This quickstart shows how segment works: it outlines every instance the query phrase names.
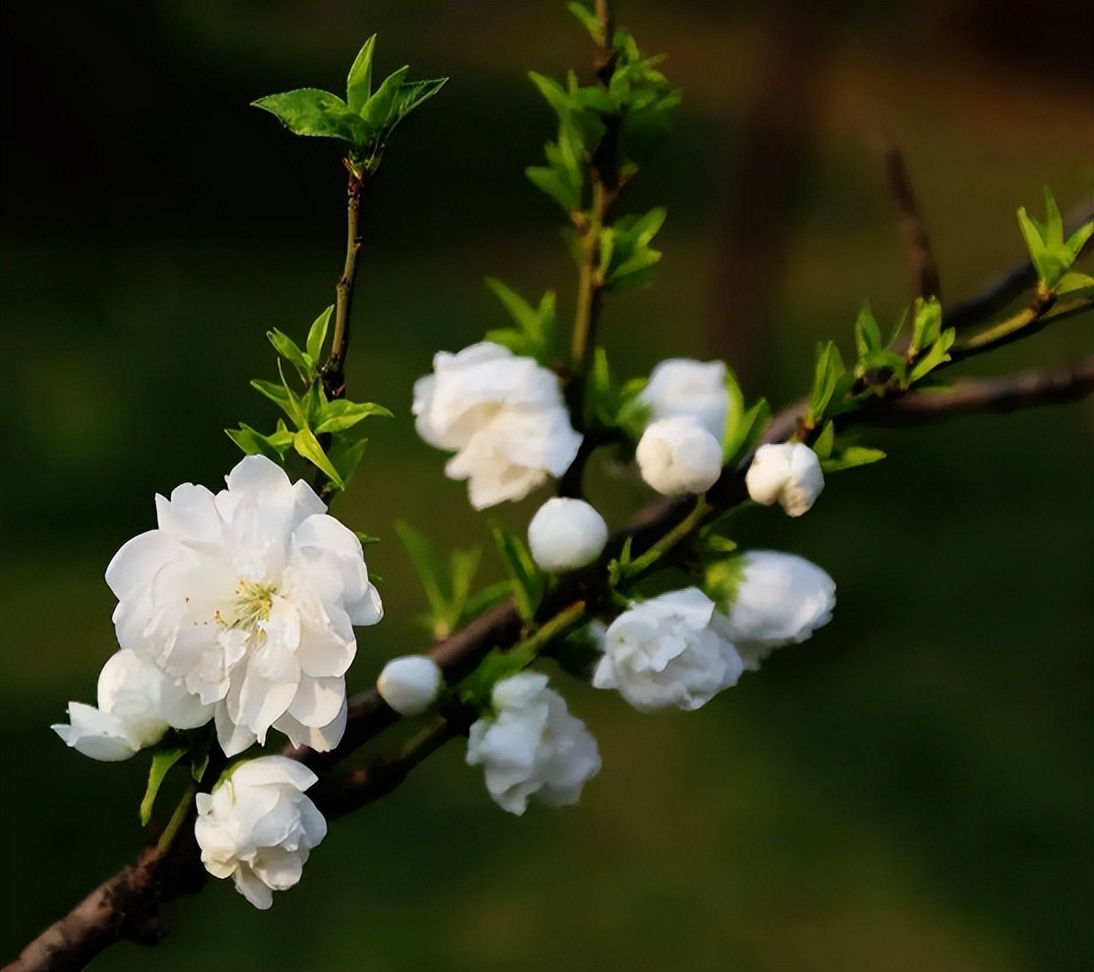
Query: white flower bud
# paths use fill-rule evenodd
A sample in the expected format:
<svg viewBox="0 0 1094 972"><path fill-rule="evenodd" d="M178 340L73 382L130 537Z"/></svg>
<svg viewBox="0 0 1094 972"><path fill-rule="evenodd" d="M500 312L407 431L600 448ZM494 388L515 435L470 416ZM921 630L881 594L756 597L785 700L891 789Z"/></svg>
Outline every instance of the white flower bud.
<svg viewBox="0 0 1094 972"><path fill-rule="evenodd" d="M724 439L729 400L725 384L726 368L722 361L702 362L690 359L675 358L665 360L656 365L646 386L638 396L638 400L650 406L654 420L677 417L690 417L695 419L721 443Z"/></svg>
<svg viewBox="0 0 1094 972"><path fill-rule="evenodd" d="M768 506L778 502L789 516L798 517L808 511L824 488L824 479L819 460L814 451L802 443L765 444L758 448L746 476L746 484L750 496L755 502Z"/></svg>
<svg viewBox="0 0 1094 972"><path fill-rule="evenodd" d="M317 775L302 764L282 756L266 756L237 764L210 792L196 795L197 816L194 833L201 850L201 860L207 871L218 878L232 877L237 890L254 906L265 911L272 905L272 891L288 889L298 882L311 850L326 837L327 820L303 792L317 781Z"/></svg>
<svg viewBox="0 0 1094 972"><path fill-rule="evenodd" d="M389 706L402 716L414 716L426 711L437 698L443 683L443 678L440 668L434 660L424 655L410 655L394 659L385 665L377 681L377 689L380 695Z"/></svg>
<svg viewBox="0 0 1094 972"><path fill-rule="evenodd" d="M642 478L650 486L664 495L698 494L706 491L718 480L722 469L722 451L720 442L694 418L677 417L654 421L647 427L636 449L636 458Z"/></svg>
<svg viewBox="0 0 1094 972"><path fill-rule="evenodd" d="M600 555L607 541L608 531L605 521L591 505L583 500L572 498L552 498L542 505L529 523L528 540L533 559L541 569L553 572L559 572L583 567L592 562Z"/></svg>
<svg viewBox="0 0 1094 972"><path fill-rule="evenodd" d="M756 670L764 658L775 648L808 640L816 629L830 622L836 601L836 584L825 571L801 557L774 551L750 551L737 558L733 558L732 571L737 574L732 595L727 601L718 603L720 614L715 614L712 624L718 632L733 642L747 669Z"/></svg>
<svg viewBox="0 0 1094 972"><path fill-rule="evenodd" d="M571 805L577 802L584 784L601 769L601 762L595 739L582 721L569 714L565 701L548 687L547 677L538 673L522 673L497 682L492 697L494 712L476 721L470 728L466 758L468 765L483 765L487 789L497 805L513 814L523 814L532 795L551 806Z"/></svg>

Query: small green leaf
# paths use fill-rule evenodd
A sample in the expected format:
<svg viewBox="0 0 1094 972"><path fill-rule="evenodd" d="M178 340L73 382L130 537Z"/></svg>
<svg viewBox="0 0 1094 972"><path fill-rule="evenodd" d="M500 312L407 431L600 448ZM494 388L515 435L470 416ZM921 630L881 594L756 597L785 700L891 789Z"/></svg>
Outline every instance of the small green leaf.
<svg viewBox="0 0 1094 972"><path fill-rule="evenodd" d="M770 423L771 409L765 398L760 398L742 416L735 428L732 437L728 437L723 447L724 465L752 451L760 442Z"/></svg>
<svg viewBox="0 0 1094 972"><path fill-rule="evenodd" d="M545 578L535 564L524 542L510 531L501 525L494 525L492 529L511 583L511 590L521 617L528 621L532 620L545 589Z"/></svg>
<svg viewBox="0 0 1094 972"><path fill-rule="evenodd" d="M315 361L310 355L300 349L290 337L276 328L267 332L267 338L279 355L293 365L305 384L311 383L315 376Z"/></svg>
<svg viewBox="0 0 1094 972"><path fill-rule="evenodd" d="M486 285L494 293L516 323L527 334L538 337L540 332L540 315L534 308L514 291L496 278L486 278ZM551 297L553 307L553 293Z"/></svg>
<svg viewBox="0 0 1094 972"><path fill-rule="evenodd" d="M876 462L886 457L886 453L877 449L855 446L848 446L839 453L828 459L821 461L822 470L826 473L836 472Z"/></svg>
<svg viewBox="0 0 1094 972"><path fill-rule="evenodd" d="M321 405L314 431L319 434L345 431L370 416L394 417L388 409L375 403L355 403L341 398Z"/></svg>
<svg viewBox="0 0 1094 972"><path fill-rule="evenodd" d="M309 330L306 342L307 353L314 362L318 362L325 340L329 323L334 308L332 304L316 318Z"/></svg>
<svg viewBox="0 0 1094 972"><path fill-rule="evenodd" d="M855 340L860 366L867 355L882 349L883 345L880 329L870 309L869 303L865 302L855 323Z"/></svg>
<svg viewBox="0 0 1094 972"><path fill-rule="evenodd" d="M190 770L192 779L196 782L200 782L208 766L210 757L207 749L199 759L197 754L193 754L191 758Z"/></svg>
<svg viewBox="0 0 1094 972"><path fill-rule="evenodd" d="M140 806L140 818L142 826L147 826L151 818L154 802L168 771L189 750L185 745L157 750L153 755L146 790Z"/></svg>
<svg viewBox="0 0 1094 972"><path fill-rule="evenodd" d="M926 299L917 298L914 305L913 314L913 334L912 341L907 353L909 357L915 357L921 350L930 346L937 340L942 330L942 310L941 305L937 298L932 296Z"/></svg>
<svg viewBox="0 0 1094 972"><path fill-rule="evenodd" d="M403 66L384 79L376 91L363 106L360 112L361 116L374 132L380 132L388 125L400 89L410 66Z"/></svg>
<svg viewBox="0 0 1094 972"><path fill-rule="evenodd" d="M1074 234L1068 239L1064 245L1066 251L1070 257L1072 263L1077 259L1082 249L1094 233L1094 222L1088 222L1078 228Z"/></svg>
<svg viewBox="0 0 1094 972"><path fill-rule="evenodd" d="M438 620L449 621L449 600L444 590L443 571L435 550L422 533L415 530L403 521L397 521L394 528L406 548L419 577L431 610L431 626L435 626Z"/></svg>
<svg viewBox="0 0 1094 972"><path fill-rule="evenodd" d="M841 380L847 373L838 348L831 340L819 346L813 386L810 396L808 418L811 425L816 426L826 417L830 406L840 388Z"/></svg>
<svg viewBox="0 0 1094 972"><path fill-rule="evenodd" d="M345 489L345 483L342 477L322 448L312 431L306 428L301 428L293 435L293 447L298 454L321 470L338 489Z"/></svg>
<svg viewBox="0 0 1094 972"><path fill-rule="evenodd" d="M503 601L509 596L511 588L509 582L502 580L489 585L469 597L464 605L455 626L462 626Z"/></svg>
<svg viewBox="0 0 1094 972"><path fill-rule="evenodd" d="M257 99L252 105L272 113L290 130L298 135L335 138L353 143L362 141L366 133L357 115L349 110L343 100L329 92L313 88L305 88Z"/></svg>
<svg viewBox="0 0 1094 972"><path fill-rule="evenodd" d="M350 69L347 80L347 107L352 112L359 113L371 94L371 86L372 64L375 44L377 35L373 34L364 44L357 55Z"/></svg>
<svg viewBox="0 0 1094 972"><path fill-rule="evenodd" d="M411 112L438 93L449 79L441 78L404 83L397 93L385 126L385 134L389 132Z"/></svg>
<svg viewBox="0 0 1094 972"><path fill-rule="evenodd" d="M926 353L914 365L908 379L913 384L923 378L940 365L950 359L948 352L954 341L956 334L952 327L942 332L935 340Z"/></svg>
<svg viewBox="0 0 1094 972"><path fill-rule="evenodd" d="M305 414L300 401L287 387L284 383L280 384L260 379L253 379L250 383L252 387L279 406L289 418L299 425L305 424Z"/></svg>
<svg viewBox="0 0 1094 972"><path fill-rule="evenodd" d="M532 166L525 169L526 176L533 184L537 188L555 201L568 213L576 209L580 205L581 187L580 182L575 183L572 179L554 167L540 166Z"/></svg>
<svg viewBox="0 0 1094 972"><path fill-rule="evenodd" d="M336 436L329 453L330 459L345 483L349 483L354 472L359 464L367 445L367 438L353 439L343 436Z"/></svg>
<svg viewBox="0 0 1094 972"><path fill-rule="evenodd" d="M1056 296L1073 295L1089 291L1094 288L1094 277L1078 272L1067 272L1060 280L1053 289Z"/></svg>
<svg viewBox="0 0 1094 972"><path fill-rule="evenodd" d="M814 452L820 460L828 459L832 453L835 441L835 427L832 421L826 422L822 431L815 441L812 447Z"/></svg>
<svg viewBox="0 0 1094 972"><path fill-rule="evenodd" d="M595 13L583 3L572 0L567 5L568 11L581 23L595 43L604 47L605 41L601 24Z"/></svg>
<svg viewBox="0 0 1094 972"><path fill-rule="evenodd" d="M237 444L246 455L263 455L277 462L281 463L287 446L278 445L275 439L264 435L242 422L239 429L230 429L224 430L230 439Z"/></svg>

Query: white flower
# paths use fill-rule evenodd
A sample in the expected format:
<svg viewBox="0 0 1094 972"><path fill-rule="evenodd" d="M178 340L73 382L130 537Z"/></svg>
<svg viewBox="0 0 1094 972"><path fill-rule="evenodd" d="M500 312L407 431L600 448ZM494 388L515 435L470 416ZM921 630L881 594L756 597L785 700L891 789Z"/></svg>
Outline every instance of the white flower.
<svg viewBox="0 0 1094 972"><path fill-rule="evenodd" d="M830 622L836 601L834 581L825 571L801 557L774 551L750 551L738 558L731 558L731 570L738 573L734 580L735 592L726 603L719 602L720 614L716 614L713 622L716 629L734 644L747 669L756 670L764 658L775 648L808 640L816 629Z"/></svg>
<svg viewBox="0 0 1094 972"><path fill-rule="evenodd" d="M529 523L528 538L532 557L541 569L557 572L584 567L598 558L608 540L608 530L605 521L591 505L583 500L571 498L552 498L542 505Z"/></svg>
<svg viewBox="0 0 1094 972"><path fill-rule="evenodd" d="M491 796L500 807L516 815L523 814L532 795L553 807L577 803L583 784L600 770L601 762L595 740L582 721L569 714L564 700L547 686L547 677L537 673L522 673L500 681L495 685L492 698L495 716L481 718L471 726L466 757L468 764L484 766L486 784Z"/></svg>
<svg viewBox="0 0 1094 972"><path fill-rule="evenodd" d="M769 506L777 501L790 516L799 517L809 510L824 487L824 479L818 458L811 448L801 443L764 444L758 448L746 476L746 484L750 496L755 502Z"/></svg>
<svg viewBox="0 0 1094 972"><path fill-rule="evenodd" d="M615 619L605 633L604 654L594 672L592 684L597 688L617 689L629 703L642 712L672 707L690 710L698 709L720 691L735 684L743 671L743 663L733 645L716 632L711 625L716 605L698 589L693 587L652 598L634 606Z"/></svg>
<svg viewBox="0 0 1094 972"><path fill-rule="evenodd" d="M377 681L377 689L380 695L389 706L404 717L421 714L433 704L443 684L443 678L440 668L434 660L424 655L410 655L394 659L385 665Z"/></svg>
<svg viewBox="0 0 1094 972"><path fill-rule="evenodd" d="M722 469L722 451L720 443L697 419L685 417L675 417L652 422L646 429L636 448L636 458L641 476L646 483L663 495L676 495L705 492L718 480Z"/></svg>
<svg viewBox="0 0 1094 972"><path fill-rule="evenodd" d="M56 724L51 727L67 745L92 758L103 761L117 761L128 759L141 749L153 745L160 740L169 727L188 729L206 724L213 716L212 706L202 704L197 696L189 694L183 687L131 650L122 649L109 658L100 673L97 688L98 708L77 702L69 702L70 725Z"/></svg>
<svg viewBox="0 0 1094 972"><path fill-rule="evenodd" d="M304 791L318 780L316 775L302 764L282 756L267 756L240 763L209 792L196 795L197 815L194 832L201 850L201 860L208 872L218 878L232 877L237 890L258 909L268 909L272 904L272 891L288 889L298 882L311 850L326 837L328 823Z"/></svg>
<svg viewBox="0 0 1094 972"><path fill-rule="evenodd" d="M651 407L654 420L677 417L693 417L721 443L724 438L730 399L725 385L726 367L722 361L702 362L690 359L667 359L656 365L646 386L637 398Z"/></svg>
<svg viewBox="0 0 1094 972"><path fill-rule="evenodd" d="M582 438L571 426L556 376L530 358L514 356L507 348L487 341L470 346L455 355L441 352L434 357L434 373L415 382L413 408L418 434L431 446L457 452L444 468L449 479L468 480L470 502L478 510L509 500L520 500L545 481L548 475L561 476L574 460Z"/></svg>
<svg viewBox="0 0 1094 972"><path fill-rule="evenodd" d="M327 508L303 480L291 485L282 468L262 456L246 456L227 477L227 489L215 494L201 486L182 484L166 499L156 496L159 528L136 537L120 549L107 568L106 581L120 600L113 615L118 641L151 662L207 704L215 703L216 734L229 757L264 739L271 725L288 735L293 744L328 750L340 741L346 718L344 675L357 652L352 626L374 624L382 618L382 602L369 580L358 537L323 511Z"/></svg>

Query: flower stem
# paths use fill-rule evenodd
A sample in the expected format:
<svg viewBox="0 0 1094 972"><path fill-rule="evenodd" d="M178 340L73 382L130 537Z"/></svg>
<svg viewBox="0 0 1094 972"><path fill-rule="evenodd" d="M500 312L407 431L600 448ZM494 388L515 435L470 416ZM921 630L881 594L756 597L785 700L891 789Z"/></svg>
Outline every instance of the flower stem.
<svg viewBox="0 0 1094 972"><path fill-rule="evenodd" d="M188 787L156 843L156 852L160 855L165 855L174 842L181 828L189 817L194 806L194 801L197 790L197 783L191 783Z"/></svg>

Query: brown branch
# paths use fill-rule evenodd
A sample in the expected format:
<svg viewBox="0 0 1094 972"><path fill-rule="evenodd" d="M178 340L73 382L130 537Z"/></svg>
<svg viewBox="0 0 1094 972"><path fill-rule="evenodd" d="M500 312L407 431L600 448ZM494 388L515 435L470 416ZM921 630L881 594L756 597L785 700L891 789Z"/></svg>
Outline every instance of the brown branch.
<svg viewBox="0 0 1094 972"><path fill-rule="evenodd" d="M924 220L920 211L908 170L901 151L882 135L881 144L882 160L890 195L895 209L898 228L901 234L912 272L914 293L921 298L941 297L941 286L939 273Z"/></svg>

